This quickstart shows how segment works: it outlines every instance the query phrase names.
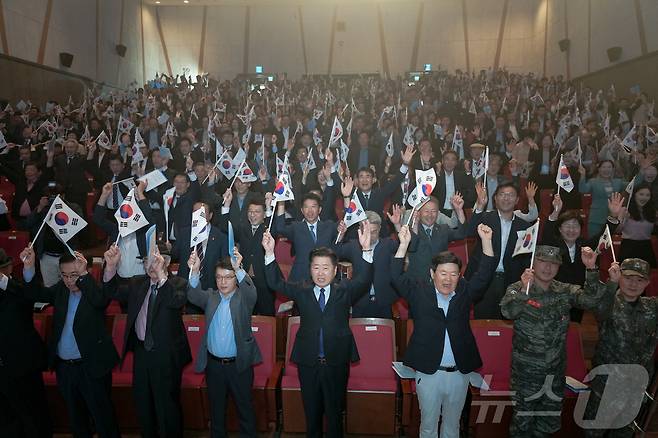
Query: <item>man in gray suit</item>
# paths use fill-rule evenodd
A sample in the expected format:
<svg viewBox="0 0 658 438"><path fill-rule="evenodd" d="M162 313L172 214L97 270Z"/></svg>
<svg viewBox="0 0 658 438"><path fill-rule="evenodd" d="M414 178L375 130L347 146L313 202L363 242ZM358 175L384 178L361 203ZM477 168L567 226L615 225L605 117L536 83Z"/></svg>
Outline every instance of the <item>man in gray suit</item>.
<svg viewBox="0 0 658 438"><path fill-rule="evenodd" d="M252 279L241 267L242 255L234 248L234 257L220 260L215 269L216 289L201 290L199 280L200 260L194 250L187 263L190 269L188 300L195 305L205 310L206 330L199 348L195 368L198 373L205 370L211 409L211 434L213 438L226 437L225 422L227 393L231 394L238 411L241 437L256 437L256 420L252 400L253 370L252 365L261 361L261 353L251 331L251 315L257 299L257 291Z"/></svg>

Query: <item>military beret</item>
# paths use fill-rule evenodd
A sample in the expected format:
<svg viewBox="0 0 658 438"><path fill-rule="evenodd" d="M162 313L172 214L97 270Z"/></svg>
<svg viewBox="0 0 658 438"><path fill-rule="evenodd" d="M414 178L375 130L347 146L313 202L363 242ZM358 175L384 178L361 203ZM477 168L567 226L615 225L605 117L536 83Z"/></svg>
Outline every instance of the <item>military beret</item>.
<svg viewBox="0 0 658 438"><path fill-rule="evenodd" d="M535 252L535 258L543 261L548 262L560 264L562 263L562 258L560 248L552 246L544 245L537 245Z"/></svg>
<svg viewBox="0 0 658 438"><path fill-rule="evenodd" d="M637 258L629 258L624 260L621 264L621 268L622 274L627 275L638 275L646 279L650 278L650 268L649 263L644 260Z"/></svg>

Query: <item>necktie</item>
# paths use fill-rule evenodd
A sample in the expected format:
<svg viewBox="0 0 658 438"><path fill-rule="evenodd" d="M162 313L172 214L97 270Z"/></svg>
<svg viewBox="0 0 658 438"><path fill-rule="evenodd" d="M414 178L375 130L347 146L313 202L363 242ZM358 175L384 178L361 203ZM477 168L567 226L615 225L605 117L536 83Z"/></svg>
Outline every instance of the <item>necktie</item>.
<svg viewBox="0 0 658 438"><path fill-rule="evenodd" d="M144 342L144 346L147 351L151 351L154 346L154 342L152 334L153 309L153 305L155 301L157 294L157 287L155 284L151 286L150 293L148 299L148 308L146 318L146 324Z"/></svg>
<svg viewBox="0 0 658 438"><path fill-rule="evenodd" d="M320 292L318 301L320 308L323 313L324 310L326 305L325 298L325 290L324 288L320 288ZM325 356L324 352L323 335L323 330L321 326L319 336L319 357L323 357Z"/></svg>
<svg viewBox="0 0 658 438"><path fill-rule="evenodd" d="M365 205L364 206L365 209L368 209L369 200L369 196L368 194L364 194Z"/></svg>
<svg viewBox="0 0 658 438"><path fill-rule="evenodd" d="M150 286L150 287L146 295L137 317L135 324L135 331L138 339L142 341L146 340L145 339L147 322L147 314L148 314L150 298L154 291L155 291L156 285L154 284Z"/></svg>
<svg viewBox="0 0 658 438"><path fill-rule="evenodd" d="M178 197L178 195L175 195L173 200L172 203L172 208L175 208L177 203Z"/></svg>
<svg viewBox="0 0 658 438"><path fill-rule="evenodd" d="M317 236L315 232L315 225L309 225L309 228L311 232L314 243L317 243Z"/></svg>
<svg viewBox="0 0 658 438"><path fill-rule="evenodd" d="M71 161L72 158L67 156L67 165L69 165Z"/></svg>
<svg viewBox="0 0 658 438"><path fill-rule="evenodd" d="M113 184L112 188L112 208L116 210L119 206L119 191L118 184ZM116 181L116 177L117 176L113 177L113 183Z"/></svg>
<svg viewBox="0 0 658 438"><path fill-rule="evenodd" d="M201 242L196 245L196 252L198 257L200 261L201 266L199 274L200 279L203 275L203 267L202 269L205 253L204 255L203 242Z"/></svg>
<svg viewBox="0 0 658 438"><path fill-rule="evenodd" d="M252 224L252 236L256 234L257 231L259 226L253 226Z"/></svg>
<svg viewBox="0 0 658 438"><path fill-rule="evenodd" d="M425 230L428 237L429 238L431 239L432 233L432 229L430 228L426 228Z"/></svg>

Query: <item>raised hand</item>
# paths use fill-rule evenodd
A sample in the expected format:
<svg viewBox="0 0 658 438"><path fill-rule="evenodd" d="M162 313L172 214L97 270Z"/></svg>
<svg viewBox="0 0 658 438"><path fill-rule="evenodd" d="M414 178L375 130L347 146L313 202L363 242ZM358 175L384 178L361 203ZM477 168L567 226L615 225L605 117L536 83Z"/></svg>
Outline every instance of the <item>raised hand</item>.
<svg viewBox="0 0 658 438"><path fill-rule="evenodd" d="M532 284L534 280L534 270L527 267L521 276L521 281L523 288L524 291L528 290L528 286Z"/></svg>
<svg viewBox="0 0 658 438"><path fill-rule="evenodd" d="M188 258L187 264L191 272L196 274L200 271L200 267L201 261L196 252L196 248L194 248L191 253L189 259Z"/></svg>
<svg viewBox="0 0 658 438"><path fill-rule="evenodd" d="M416 149L412 146L407 146L403 152L402 153L402 160L405 165L409 166L410 163L412 159L416 152Z"/></svg>
<svg viewBox="0 0 658 438"><path fill-rule="evenodd" d="M585 176L586 175L586 171L585 167L581 164L580 163L578 170L578 171L581 176Z"/></svg>
<svg viewBox="0 0 658 438"><path fill-rule="evenodd" d="M84 256L84 255L77 251L74 251L74 255L76 259L75 264L75 269L79 276L84 276L87 272L87 268L88 264L87 260Z"/></svg>
<svg viewBox="0 0 658 438"><path fill-rule="evenodd" d="M275 240L268 229L263 233L262 244L262 245L265 251L265 255L274 255Z"/></svg>
<svg viewBox="0 0 658 438"><path fill-rule="evenodd" d="M487 240L491 241L493 236L493 231L490 227L482 223L478 225L477 230L479 236L481 240Z"/></svg>
<svg viewBox="0 0 658 438"><path fill-rule="evenodd" d="M596 265L597 253L592 250L591 248L587 247L581 247L581 258L583 263L587 269L594 269Z"/></svg>
<svg viewBox="0 0 658 438"><path fill-rule="evenodd" d="M229 188L228 187L223 196L223 206L226 207L230 207L232 200L232 190Z"/></svg>
<svg viewBox="0 0 658 438"><path fill-rule="evenodd" d="M371 227L369 222L370 221L366 220L362 222L362 227L359 227L358 232L358 237L360 245L363 251L370 250L371 238L371 231L370 233Z"/></svg>
<svg viewBox="0 0 658 438"><path fill-rule="evenodd" d="M400 243L400 246L405 246L406 248L409 244L411 239L411 232L408 225L403 225L398 233L398 239Z"/></svg>
<svg viewBox="0 0 658 438"><path fill-rule="evenodd" d="M338 232L340 236L344 236L347 230L347 227L344 221L342 220L338 223L337 228L337 232Z"/></svg>
<svg viewBox="0 0 658 438"><path fill-rule="evenodd" d="M455 192L453 196L451 197L450 201L452 206L455 211L459 211L463 210L464 204L464 200L460 193L459 192Z"/></svg>
<svg viewBox="0 0 658 438"><path fill-rule="evenodd" d="M560 195L559 194L555 194L553 199L552 204L554 210L553 212L556 217L558 216L561 211L563 207L563 202Z"/></svg>
<svg viewBox="0 0 658 438"><path fill-rule="evenodd" d="M116 269L120 261L121 255L120 248L119 250L118 246L113 244L104 254L104 259L106 264L104 269L112 271Z"/></svg>
<svg viewBox="0 0 658 438"><path fill-rule="evenodd" d="M608 208L610 216L616 217L616 218L620 219L624 204L624 199L621 193L613 193L608 200Z"/></svg>
<svg viewBox="0 0 658 438"><path fill-rule="evenodd" d="M389 220L392 224L396 225L400 224L401 219L403 212L404 209L399 205L398 204L394 204L391 208L392 213L385 212Z"/></svg>
<svg viewBox="0 0 658 438"><path fill-rule="evenodd" d="M111 192L112 192L113 184L109 182L105 184L104 184L102 188L102 195L107 195L108 197Z"/></svg>
<svg viewBox="0 0 658 438"><path fill-rule="evenodd" d="M234 271L237 271L241 269L241 268L243 257L240 253L237 246L233 248L233 256L235 256L231 258L231 263L233 267Z"/></svg>
<svg viewBox="0 0 658 438"><path fill-rule="evenodd" d="M527 198L529 202L534 202L534 198L538 187L537 186L534 182L531 181L530 180L526 186L525 191Z"/></svg>
<svg viewBox="0 0 658 438"><path fill-rule="evenodd" d="M354 187L354 183L352 177L348 176L346 176L343 180L342 184L341 185L341 192L343 197L350 197L352 193Z"/></svg>
<svg viewBox="0 0 658 438"><path fill-rule="evenodd" d="M29 246L22 250L20 254L20 258L24 265L24 268L31 269L33 269L35 265L35 253L32 247L33 246Z"/></svg>
<svg viewBox="0 0 658 438"><path fill-rule="evenodd" d="M609 276L609 280L613 282L618 283L620 279L621 275L621 273L620 266L618 262L613 262L608 270Z"/></svg>

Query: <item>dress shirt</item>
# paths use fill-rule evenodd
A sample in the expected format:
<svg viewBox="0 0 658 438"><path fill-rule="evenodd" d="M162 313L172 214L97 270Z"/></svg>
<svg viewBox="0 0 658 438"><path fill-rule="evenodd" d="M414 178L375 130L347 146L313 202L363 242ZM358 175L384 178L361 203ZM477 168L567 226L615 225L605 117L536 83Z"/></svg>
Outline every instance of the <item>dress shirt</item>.
<svg viewBox="0 0 658 438"><path fill-rule="evenodd" d="M445 192L445 201L443 207L445 209L452 209L451 198L455 194L454 172L451 172L449 175L447 171L444 174L446 191Z"/></svg>
<svg viewBox="0 0 658 438"><path fill-rule="evenodd" d="M444 345L442 358L439 366L447 367L451 367L456 365L453 351L451 347L451 344L447 328L446 329L444 339ZM447 319L448 310L451 299L457 294L453 291L447 297L442 294L437 290L435 289L436 294L437 298L437 303L438 307L442 309L445 316Z"/></svg>
<svg viewBox="0 0 658 438"><path fill-rule="evenodd" d="M501 236L500 234L501 243L500 252L501 250L498 266L497 264L496 272L504 272L504 265L503 261L506 250L506 246L508 241L511 230L514 215L511 220L504 219L500 213L498 212L501 224Z"/></svg>
<svg viewBox="0 0 658 438"><path fill-rule="evenodd" d="M73 331L73 325L75 316L82 294L80 291L76 292L69 291L68 306L67 312L63 329L57 345L57 352L59 357L64 360L80 359L81 357Z"/></svg>

